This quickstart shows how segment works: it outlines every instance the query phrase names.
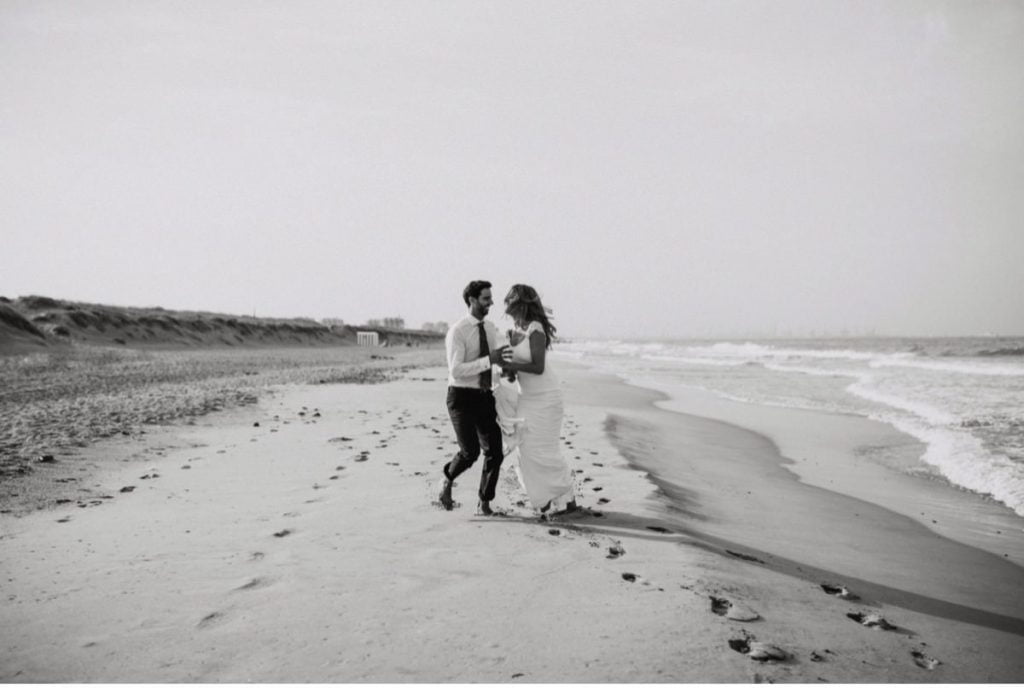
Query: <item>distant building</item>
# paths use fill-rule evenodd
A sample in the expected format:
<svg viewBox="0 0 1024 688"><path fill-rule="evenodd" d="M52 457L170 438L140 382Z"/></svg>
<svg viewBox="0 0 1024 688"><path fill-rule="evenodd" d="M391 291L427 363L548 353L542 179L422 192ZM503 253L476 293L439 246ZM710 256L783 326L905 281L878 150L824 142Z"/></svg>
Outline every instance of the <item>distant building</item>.
<svg viewBox="0 0 1024 688"><path fill-rule="evenodd" d="M447 333L448 327L448 323L443 321L438 321L436 322L426 322L422 325L421 329L428 332Z"/></svg>
<svg viewBox="0 0 1024 688"><path fill-rule="evenodd" d="M361 332L357 332L357 344L360 346L374 347L379 346L379 336L377 332Z"/></svg>
<svg viewBox="0 0 1024 688"><path fill-rule="evenodd" d="M339 318L323 318L321 321L322 324L329 327L338 326L338 327L346 325L345 324L344 320Z"/></svg>
<svg viewBox="0 0 1024 688"><path fill-rule="evenodd" d="M399 317L386 317L386 318L369 319L366 324L369 327L382 327L392 329L405 329L405 322L403 318Z"/></svg>

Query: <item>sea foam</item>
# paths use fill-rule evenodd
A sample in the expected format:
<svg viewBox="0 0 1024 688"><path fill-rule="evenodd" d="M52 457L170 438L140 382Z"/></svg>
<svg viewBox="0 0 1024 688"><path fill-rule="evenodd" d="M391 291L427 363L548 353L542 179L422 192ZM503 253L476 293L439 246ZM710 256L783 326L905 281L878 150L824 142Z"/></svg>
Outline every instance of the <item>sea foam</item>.
<svg viewBox="0 0 1024 688"><path fill-rule="evenodd" d="M921 460L934 467L954 485L991 497L1006 505L1019 515L1024 517L1024 475L1021 470L1021 465L1002 455L987 450L979 439L966 432L948 428L929 426L908 418L883 414L873 415L876 420L888 422L898 429L922 441L927 446Z"/></svg>
<svg viewBox="0 0 1024 688"><path fill-rule="evenodd" d="M925 443L925 451L919 460L959 487L996 498L1024 517L1024 473L1019 428L1024 426L1024 391L1017 380L1024 375L1024 363L1004 357L996 361L979 357L978 351L994 349L987 341L944 339L858 341L858 348L835 346L836 340L812 340L782 344L774 342L577 342L568 348L584 354L583 359L649 387L653 381L706 390L722 398L746 403L857 414L890 424ZM1000 351L1014 352L1022 348L1011 340Z"/></svg>

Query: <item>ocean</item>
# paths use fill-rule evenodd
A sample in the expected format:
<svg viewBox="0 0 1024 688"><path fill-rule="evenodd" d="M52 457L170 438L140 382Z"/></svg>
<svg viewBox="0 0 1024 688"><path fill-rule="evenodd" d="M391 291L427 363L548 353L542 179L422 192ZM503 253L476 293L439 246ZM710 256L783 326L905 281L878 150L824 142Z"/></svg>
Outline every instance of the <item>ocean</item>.
<svg viewBox="0 0 1024 688"><path fill-rule="evenodd" d="M953 486L996 500L1024 519L1024 338L973 338L866 338L729 341L685 340L572 340L559 343L558 353L606 372L617 374L632 383L671 393L672 387L700 389L732 401L859 415L889 424L922 442L921 456L886 456L884 448L871 459L893 470L946 481Z"/></svg>

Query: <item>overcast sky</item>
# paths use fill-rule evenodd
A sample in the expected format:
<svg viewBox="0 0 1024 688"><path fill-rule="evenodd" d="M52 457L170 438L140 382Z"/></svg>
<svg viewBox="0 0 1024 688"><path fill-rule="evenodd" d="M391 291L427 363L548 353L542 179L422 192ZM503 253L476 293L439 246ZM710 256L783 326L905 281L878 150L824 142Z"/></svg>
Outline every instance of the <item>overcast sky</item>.
<svg viewBox="0 0 1024 688"><path fill-rule="evenodd" d="M562 335L632 337L875 329L882 334L1024 333L1024 3L1007 1L609 2L380 2L141 2L0 0L0 296L38 294L81 301L278 316L340 317L350 322L397 314L413 325L462 315L461 289L469 279L490 279L499 298L514 281L533 284L553 309Z"/></svg>

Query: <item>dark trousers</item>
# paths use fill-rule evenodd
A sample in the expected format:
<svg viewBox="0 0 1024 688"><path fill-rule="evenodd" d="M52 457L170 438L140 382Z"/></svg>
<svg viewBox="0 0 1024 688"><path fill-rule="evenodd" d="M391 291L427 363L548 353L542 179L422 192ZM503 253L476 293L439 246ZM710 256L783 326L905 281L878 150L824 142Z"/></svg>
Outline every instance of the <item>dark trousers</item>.
<svg viewBox="0 0 1024 688"><path fill-rule="evenodd" d="M479 499L488 502L494 499L503 456L502 435L498 424L494 397L490 391L468 388L448 387L447 406L460 449L453 459L444 466L444 475L453 481L474 464L482 451L484 455L484 461L479 490Z"/></svg>

